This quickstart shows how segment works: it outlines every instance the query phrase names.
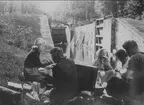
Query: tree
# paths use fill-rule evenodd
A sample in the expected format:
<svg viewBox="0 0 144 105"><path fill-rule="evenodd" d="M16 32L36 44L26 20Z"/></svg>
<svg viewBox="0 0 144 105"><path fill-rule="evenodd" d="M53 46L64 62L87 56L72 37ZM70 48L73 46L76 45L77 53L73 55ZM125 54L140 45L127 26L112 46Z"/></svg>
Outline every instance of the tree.
<svg viewBox="0 0 144 105"><path fill-rule="evenodd" d="M101 17L109 15L112 15L116 17L119 16L121 16L125 13L123 13L125 2L126 4L127 0L96 0L95 3L95 11L101 15Z"/></svg>
<svg viewBox="0 0 144 105"><path fill-rule="evenodd" d="M59 18L59 20L67 22L73 21L73 25L75 23L77 23L77 21L83 21L87 20L88 21L92 18L96 18L99 16L97 15L99 14L95 13L94 8L94 2L96 1L92 0L87 0L83 1L66 1L62 3L64 4L60 5L60 6L53 17L53 19L56 19L57 17L57 21Z"/></svg>
<svg viewBox="0 0 144 105"><path fill-rule="evenodd" d="M144 9L144 1L142 0L128 0L125 6L125 13L126 17L129 17L134 19L138 17L141 21Z"/></svg>
<svg viewBox="0 0 144 105"><path fill-rule="evenodd" d="M144 10L144 1L142 0L96 0L95 3L95 11L101 15L101 16L112 15L112 14L117 17L127 17L135 19L138 17L140 19L142 19L143 12Z"/></svg>
<svg viewBox="0 0 144 105"><path fill-rule="evenodd" d="M35 2L25 1L21 1L21 11L24 15L25 13L32 14L42 14L43 12L39 9L39 5Z"/></svg>
<svg viewBox="0 0 144 105"><path fill-rule="evenodd" d="M0 14L4 14L5 11L4 8L6 5L6 3L2 1L0 1Z"/></svg>
<svg viewBox="0 0 144 105"><path fill-rule="evenodd" d="M39 9L38 5L39 6L36 2L22 1L0 1L0 13L2 13L2 14L7 12L10 13L16 12L26 14L24 13L35 14L42 14L43 12Z"/></svg>

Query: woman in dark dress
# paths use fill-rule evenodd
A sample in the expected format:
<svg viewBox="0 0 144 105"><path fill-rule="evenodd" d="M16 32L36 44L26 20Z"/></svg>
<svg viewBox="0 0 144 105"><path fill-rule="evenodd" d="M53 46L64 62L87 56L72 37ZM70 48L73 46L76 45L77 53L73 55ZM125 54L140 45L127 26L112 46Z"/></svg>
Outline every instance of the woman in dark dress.
<svg viewBox="0 0 144 105"><path fill-rule="evenodd" d="M44 86L46 82L52 82L52 76L51 78L48 74L47 76L46 69L43 68L46 67L48 65L52 64L51 60L50 62L45 62L47 63L42 64L40 60L40 53L44 50L45 44L45 40L41 38L37 38L34 43L34 47L33 45L32 48L30 52L28 54L25 60L24 65L24 74L27 80L30 81L34 81L39 82L41 83L41 87L43 87L43 84Z"/></svg>

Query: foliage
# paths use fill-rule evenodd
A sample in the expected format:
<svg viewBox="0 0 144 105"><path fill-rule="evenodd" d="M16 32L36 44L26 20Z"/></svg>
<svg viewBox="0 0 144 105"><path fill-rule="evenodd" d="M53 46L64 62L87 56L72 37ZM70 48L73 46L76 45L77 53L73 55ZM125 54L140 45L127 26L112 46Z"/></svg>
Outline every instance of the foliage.
<svg viewBox="0 0 144 105"><path fill-rule="evenodd" d="M126 0L101 0L103 1L99 0L96 0L95 3L95 11L97 12L102 16L112 15L112 14L116 16L122 16L123 15L125 3L128 1Z"/></svg>
<svg viewBox="0 0 144 105"><path fill-rule="evenodd" d="M70 22L72 23L76 23L77 21L90 20L92 18L97 18L98 16L96 12L95 14L94 7L94 0L87 0L83 1L68 1L63 3L58 9L54 15L53 17L52 15L53 20L59 20L64 22L64 23L72 21Z"/></svg>
<svg viewBox="0 0 144 105"><path fill-rule="evenodd" d="M43 12L39 9L38 5L34 2L26 1L0 1L0 14L9 13L18 12L16 13L30 14L43 14Z"/></svg>
<svg viewBox="0 0 144 105"><path fill-rule="evenodd" d="M125 10L124 8L125 12L125 14L126 16L134 19L138 17L140 18L138 19L142 19L141 15L142 16L143 15L144 7L144 1L142 0L128 0L128 1L125 6Z"/></svg>
<svg viewBox="0 0 144 105"><path fill-rule="evenodd" d="M26 52L16 47L12 46L9 45L5 43L3 36L1 39L0 37L0 46L1 44L0 49L0 78L1 82L0 80L0 85L5 86L7 86L7 81L13 81L17 82L19 81L17 77L21 72L23 68L23 64L25 56L26 56Z"/></svg>
<svg viewBox="0 0 144 105"><path fill-rule="evenodd" d="M142 19L142 17L144 9L144 1L142 0L101 0L103 1L99 0L96 0L95 3L95 11L101 15L102 16L110 15L112 14L117 17L126 17L135 19L135 18L139 17L139 19Z"/></svg>
<svg viewBox="0 0 144 105"><path fill-rule="evenodd" d="M62 22L65 23L70 23L75 24L79 22L77 21L90 20L92 18L98 19L97 18L109 15L112 15L116 17L126 17L135 19L135 18L139 17L139 19L142 19L144 4L143 0L84 0L82 1L66 1L62 2L62 3L58 8L55 13L52 17L53 20L57 20Z"/></svg>
<svg viewBox="0 0 144 105"><path fill-rule="evenodd" d="M29 51L31 47L33 44L34 40L38 37L40 37L40 30L39 21L40 21L38 16L30 15L26 15L15 13L11 13L13 14L3 15L5 16L1 17L1 20L0 24L3 28L2 30L4 34L7 34L4 37L7 43L13 45L14 45L22 49Z"/></svg>
<svg viewBox="0 0 144 105"><path fill-rule="evenodd" d="M31 14L43 14L43 12L39 9L38 5L34 2L22 1L21 4L21 13L26 14L26 13Z"/></svg>

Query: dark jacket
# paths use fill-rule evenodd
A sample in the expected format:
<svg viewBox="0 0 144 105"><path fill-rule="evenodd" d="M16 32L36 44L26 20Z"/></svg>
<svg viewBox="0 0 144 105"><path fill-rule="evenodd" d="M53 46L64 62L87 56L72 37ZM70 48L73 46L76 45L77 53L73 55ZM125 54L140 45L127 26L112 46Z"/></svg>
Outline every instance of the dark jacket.
<svg viewBox="0 0 144 105"><path fill-rule="evenodd" d="M78 87L77 82L77 71L76 66L73 60L69 59L65 57L63 58L62 58L58 64L53 68L53 76L55 80L55 85L57 90L65 92L72 92L77 91L77 85Z"/></svg>

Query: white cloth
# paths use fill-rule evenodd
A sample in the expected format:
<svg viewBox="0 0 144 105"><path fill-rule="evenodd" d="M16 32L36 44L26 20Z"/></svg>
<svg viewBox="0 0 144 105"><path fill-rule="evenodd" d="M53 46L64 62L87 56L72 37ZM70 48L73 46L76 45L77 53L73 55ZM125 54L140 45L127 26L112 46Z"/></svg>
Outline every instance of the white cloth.
<svg viewBox="0 0 144 105"><path fill-rule="evenodd" d="M119 76L118 73L117 74L114 70L110 70L108 71L98 71L98 73L96 81L95 88L105 88L107 85L108 79L109 81L112 77L116 77L120 78L120 74Z"/></svg>

